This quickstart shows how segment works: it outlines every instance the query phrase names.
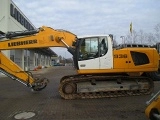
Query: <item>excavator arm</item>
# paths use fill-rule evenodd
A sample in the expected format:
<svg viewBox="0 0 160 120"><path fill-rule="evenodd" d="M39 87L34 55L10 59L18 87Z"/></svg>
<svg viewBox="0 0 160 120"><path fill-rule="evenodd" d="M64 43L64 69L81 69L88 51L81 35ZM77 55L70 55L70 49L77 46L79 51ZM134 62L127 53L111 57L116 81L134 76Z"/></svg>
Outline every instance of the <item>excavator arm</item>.
<svg viewBox="0 0 160 120"><path fill-rule="evenodd" d="M23 71L20 67L11 60L6 57L1 51L0 53L0 72L1 72L12 79L18 81L26 86L31 87L33 90L38 91L39 91L46 87L47 85L48 80L46 78L40 79L42 80L36 79L34 79L31 73L27 72L28 71Z"/></svg>
<svg viewBox="0 0 160 120"><path fill-rule="evenodd" d="M20 82L36 91L39 91L46 87L47 85L48 80L45 78L41 79L35 78L34 79L31 73L24 71L17 65L12 61L5 56L1 51L2 50L21 49L41 48L52 47L66 47L71 54L74 54L74 47L73 45L76 41L76 35L70 32L62 30L55 30L51 28L43 26L37 30L30 31L16 32L10 32L6 34L1 35L0 40L0 71L12 79Z"/></svg>
<svg viewBox="0 0 160 120"><path fill-rule="evenodd" d="M149 118L151 120L160 120L160 91L159 91L153 96L152 97L152 98L146 102L147 106L145 110L145 113L148 119Z"/></svg>

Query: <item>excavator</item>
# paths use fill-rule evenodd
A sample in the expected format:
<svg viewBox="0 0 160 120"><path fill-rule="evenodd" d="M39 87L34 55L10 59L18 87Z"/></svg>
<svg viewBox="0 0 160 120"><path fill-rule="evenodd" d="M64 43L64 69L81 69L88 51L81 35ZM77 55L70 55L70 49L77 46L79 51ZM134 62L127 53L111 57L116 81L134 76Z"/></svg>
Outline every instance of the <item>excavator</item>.
<svg viewBox="0 0 160 120"><path fill-rule="evenodd" d="M152 97L152 98L146 102L147 106L145 110L145 113L148 119L149 118L151 120L160 120L160 91L159 91L153 96Z"/></svg>
<svg viewBox="0 0 160 120"><path fill-rule="evenodd" d="M133 45L129 47L123 47L113 48L113 35L97 35L90 36L78 37L74 34L68 31L64 30L58 30L45 26L43 26L38 29L29 31L10 32L1 34L0 37L0 50L25 49L39 48L54 47L65 47L73 56L74 66L77 70L77 74L73 75L68 75L61 78L59 88L59 92L61 97L65 99L73 99L92 98L115 97L123 96L144 95L152 93L154 86L153 79L143 75L146 73L154 72L158 70L159 60L158 62L159 55L155 48L146 47L145 45ZM36 91L40 91L46 87L48 83L48 78L41 79L33 78L33 76L22 69L17 65L9 59L0 51L0 71L11 78L20 82L26 86Z"/></svg>

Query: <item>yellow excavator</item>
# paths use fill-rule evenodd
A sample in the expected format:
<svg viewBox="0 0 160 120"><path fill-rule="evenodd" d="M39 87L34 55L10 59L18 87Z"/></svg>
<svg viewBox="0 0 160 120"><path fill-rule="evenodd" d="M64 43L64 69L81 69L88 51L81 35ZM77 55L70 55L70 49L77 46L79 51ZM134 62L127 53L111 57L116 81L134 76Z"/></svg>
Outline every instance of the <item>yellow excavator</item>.
<svg viewBox="0 0 160 120"><path fill-rule="evenodd" d="M160 91L158 91L151 99L146 102L147 106L146 110L145 108L145 113L148 119L149 118L151 120L160 120Z"/></svg>
<svg viewBox="0 0 160 120"><path fill-rule="evenodd" d="M145 113L148 119L149 118L151 120L160 120L160 90L152 96L151 99L146 102L147 106L145 110ZM152 72L148 74L153 78L157 79L158 81L160 78L160 64L159 65L159 68L157 72ZM156 43L156 44L152 46L152 47L156 48L158 53L159 53L159 63L160 63L160 47L160 43Z"/></svg>
<svg viewBox="0 0 160 120"><path fill-rule="evenodd" d="M113 48L113 35L106 35L78 37L74 34L68 31L62 30L56 30L49 27L42 26L39 29L30 31L14 32L5 33L1 35L0 50L23 49L37 48L52 47L63 47L67 48L69 52L73 55L74 65L77 70L77 75L71 75L65 76L60 80L59 91L62 98L67 99L90 98L116 97L120 96L124 96L141 95L150 94L153 90L154 86L153 81L150 77L144 76L145 73L153 72L158 70L158 64L159 66L157 49L142 45L120 46L116 48ZM47 79L34 79L31 75L24 71L1 52L0 53L0 71L8 76L12 79L16 80L31 88L36 91L44 89L47 85Z"/></svg>

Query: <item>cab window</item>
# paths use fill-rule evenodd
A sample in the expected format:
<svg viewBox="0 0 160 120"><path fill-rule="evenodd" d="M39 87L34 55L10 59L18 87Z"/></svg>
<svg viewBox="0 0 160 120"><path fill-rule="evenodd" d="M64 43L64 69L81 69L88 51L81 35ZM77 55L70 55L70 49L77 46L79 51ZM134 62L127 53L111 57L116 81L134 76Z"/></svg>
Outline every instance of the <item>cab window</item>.
<svg viewBox="0 0 160 120"><path fill-rule="evenodd" d="M107 53L108 49L108 43L106 38L105 37L103 38L104 37L100 38L100 45L99 43L100 49L100 56L103 56Z"/></svg>
<svg viewBox="0 0 160 120"><path fill-rule="evenodd" d="M79 52L79 60L85 60L97 58L102 56L106 54L108 49L107 50L108 46L108 45L106 37L99 37L101 38L96 37L94 38L86 38L81 41Z"/></svg>

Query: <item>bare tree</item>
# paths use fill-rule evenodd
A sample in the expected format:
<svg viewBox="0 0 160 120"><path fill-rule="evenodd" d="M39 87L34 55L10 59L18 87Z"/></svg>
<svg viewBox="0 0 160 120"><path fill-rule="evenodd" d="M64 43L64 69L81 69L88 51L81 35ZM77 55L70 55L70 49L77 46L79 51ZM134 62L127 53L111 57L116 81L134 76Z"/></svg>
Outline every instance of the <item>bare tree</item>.
<svg viewBox="0 0 160 120"><path fill-rule="evenodd" d="M125 38L125 43L127 43L131 44L132 42L132 38L130 34L128 34Z"/></svg>
<svg viewBox="0 0 160 120"><path fill-rule="evenodd" d="M157 42L159 42L160 40L160 23L156 25L155 28L154 28L156 33L155 34L156 43Z"/></svg>
<svg viewBox="0 0 160 120"><path fill-rule="evenodd" d="M118 46L118 42L116 40L116 36L114 34L113 39L113 47L114 47Z"/></svg>
<svg viewBox="0 0 160 120"><path fill-rule="evenodd" d="M144 34L143 30L140 30L138 34L139 34L139 40L138 40L141 44L144 43Z"/></svg>
<svg viewBox="0 0 160 120"><path fill-rule="evenodd" d="M132 43L138 43L137 39L138 35L136 31L134 29L132 32Z"/></svg>
<svg viewBox="0 0 160 120"><path fill-rule="evenodd" d="M132 31L132 36L129 32L125 37L125 43L129 43L129 44L133 43L140 44L148 44L152 45L158 42L160 42L160 23L156 25L154 29L155 29L155 33L146 33L142 30L139 30L138 32L135 30Z"/></svg>
<svg viewBox="0 0 160 120"><path fill-rule="evenodd" d="M132 30L132 34L129 33L125 38L125 43L130 43L128 44L137 43L137 37L138 35L136 31L134 30Z"/></svg>
<svg viewBox="0 0 160 120"><path fill-rule="evenodd" d="M147 36L147 38L148 44L152 45L156 43L155 37L153 33L149 33Z"/></svg>

